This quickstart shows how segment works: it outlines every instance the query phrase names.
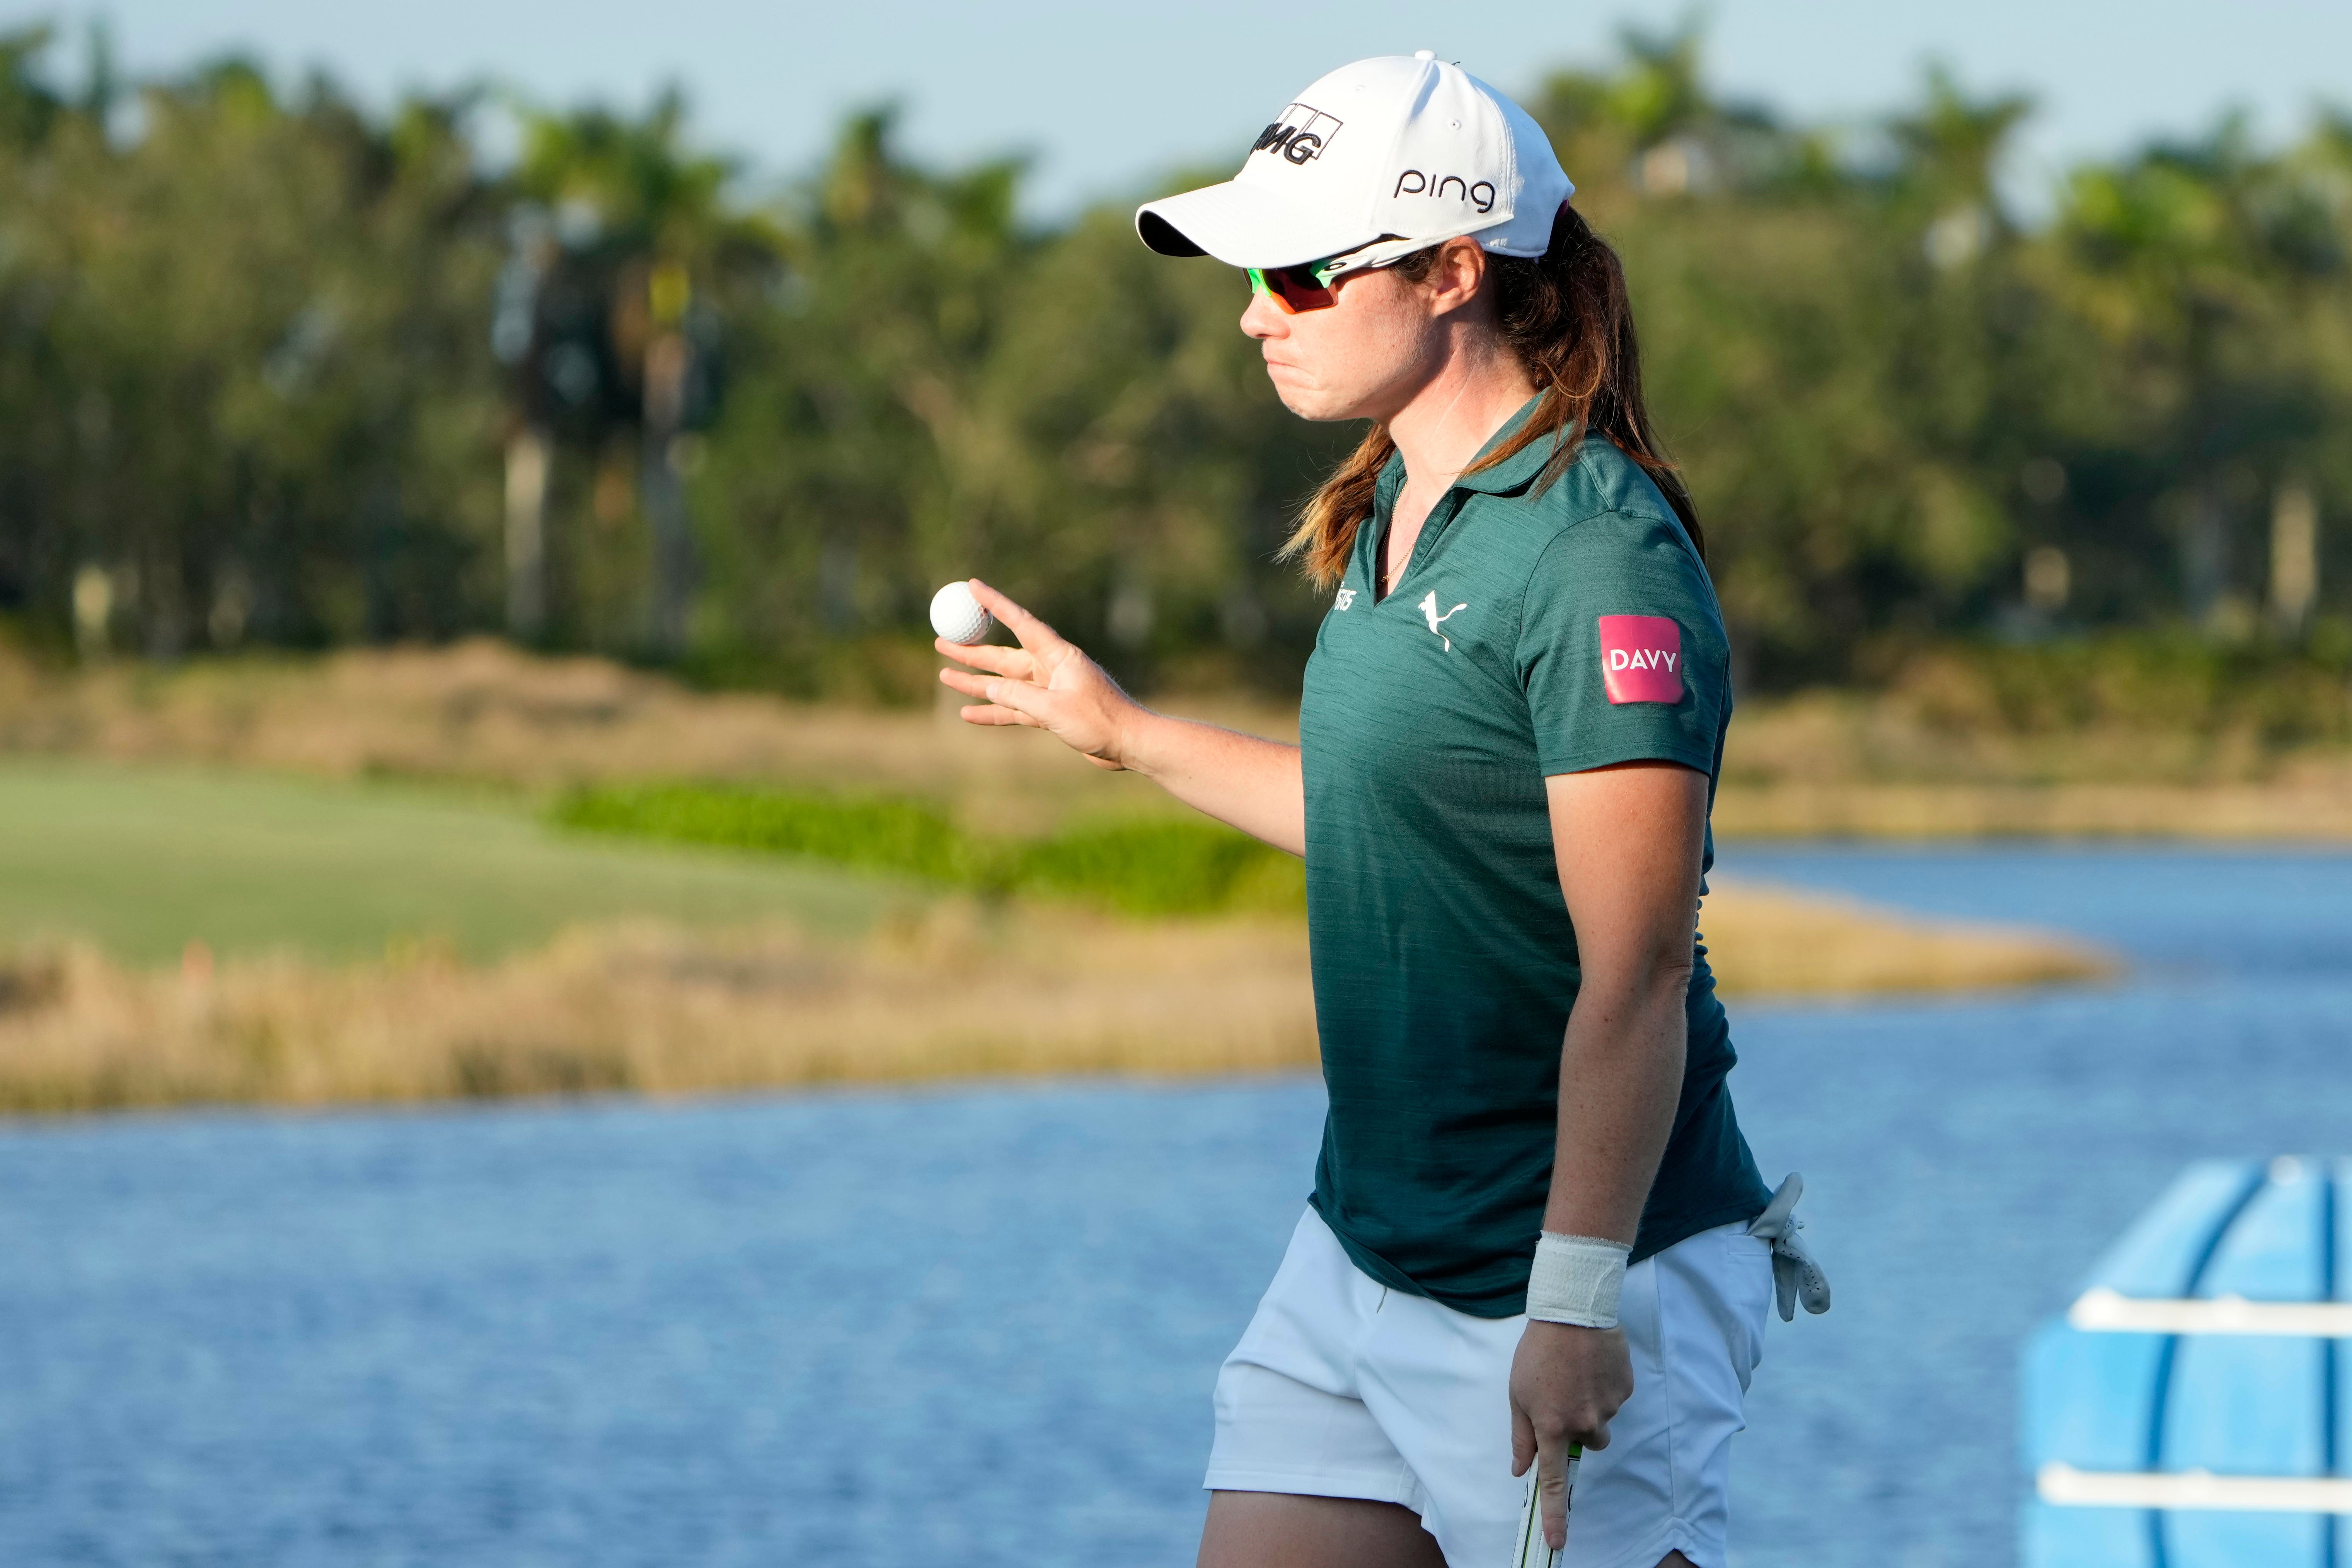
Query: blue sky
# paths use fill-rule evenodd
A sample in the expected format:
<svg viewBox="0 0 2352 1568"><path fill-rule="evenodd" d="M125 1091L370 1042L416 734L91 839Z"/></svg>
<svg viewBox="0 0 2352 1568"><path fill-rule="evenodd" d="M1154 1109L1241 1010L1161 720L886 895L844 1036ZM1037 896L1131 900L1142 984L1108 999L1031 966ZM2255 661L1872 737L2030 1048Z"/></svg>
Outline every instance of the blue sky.
<svg viewBox="0 0 2352 1568"><path fill-rule="evenodd" d="M277 0L133 0L37 5L0 0L0 16L17 25L50 19L75 36L89 17L106 16L132 70L170 69L233 47L257 56L283 79L319 64L378 103L406 89L493 77L559 104L593 98L635 106L667 79L688 87L699 134L773 176L799 173L816 160L844 112L884 99L902 101L908 146L950 163L1020 150L1035 156L1030 210L1050 217L1093 197L1128 194L1175 164L1235 165L1251 135L1307 81L1346 58L1431 47L1508 91L1531 86L1551 64L1606 60L1620 23L1667 28L1691 12L1687 5L1367 0L1318 6L1207 1L1155 6L1049 0L795 4L730 0L405 0L396 6ZM1719 0L1707 9L1710 75L1717 89L1808 119L1859 120L1907 98L1930 58L1948 61L1973 91L2026 89L2040 102L2006 185L2030 209L2070 161L2116 152L2153 133L2198 133L2231 107L2245 108L2266 140L2294 134L2322 99L2352 109L2352 4L2346 1L1988 0L1926 6L1890 0Z"/></svg>

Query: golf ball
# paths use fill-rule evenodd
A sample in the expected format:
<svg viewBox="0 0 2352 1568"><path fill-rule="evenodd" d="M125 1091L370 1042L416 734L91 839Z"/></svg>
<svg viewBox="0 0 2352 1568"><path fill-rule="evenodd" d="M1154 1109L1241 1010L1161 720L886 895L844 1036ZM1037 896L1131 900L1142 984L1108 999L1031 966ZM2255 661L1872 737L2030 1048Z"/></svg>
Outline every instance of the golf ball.
<svg viewBox="0 0 2352 1568"><path fill-rule="evenodd" d="M993 623L990 613L978 603L966 581L951 582L939 589L929 605L929 620L939 637L950 642L966 645L980 643L987 635Z"/></svg>

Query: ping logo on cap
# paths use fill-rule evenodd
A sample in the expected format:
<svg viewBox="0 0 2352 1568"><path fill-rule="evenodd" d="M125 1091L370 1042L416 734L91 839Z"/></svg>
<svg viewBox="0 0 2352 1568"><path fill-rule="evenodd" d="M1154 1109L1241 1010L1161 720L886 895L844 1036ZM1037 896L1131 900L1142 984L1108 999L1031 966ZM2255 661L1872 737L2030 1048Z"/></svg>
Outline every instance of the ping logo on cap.
<svg viewBox="0 0 2352 1568"><path fill-rule="evenodd" d="M1274 152L1293 164L1301 164L1319 155L1341 127L1343 122L1304 103L1293 102L1260 134L1251 152Z"/></svg>
<svg viewBox="0 0 2352 1568"><path fill-rule="evenodd" d="M1684 695L1679 625L1669 616L1621 615L1597 617L1606 700L1612 704L1643 702L1678 703Z"/></svg>
<svg viewBox="0 0 2352 1568"><path fill-rule="evenodd" d="M1398 199L1409 195L1433 195L1437 199L1445 199L1450 186L1454 199L1469 203L1481 213L1491 212L1496 200L1496 189L1491 182L1482 180L1467 184L1459 174L1439 175L1433 193L1430 175L1419 169L1406 168L1399 175L1391 199Z"/></svg>

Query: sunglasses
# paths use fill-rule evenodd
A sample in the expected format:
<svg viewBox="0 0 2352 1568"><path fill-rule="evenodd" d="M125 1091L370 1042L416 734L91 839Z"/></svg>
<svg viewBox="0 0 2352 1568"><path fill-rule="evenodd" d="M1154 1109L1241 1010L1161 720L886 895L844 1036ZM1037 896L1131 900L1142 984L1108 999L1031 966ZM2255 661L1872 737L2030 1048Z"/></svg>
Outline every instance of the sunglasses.
<svg viewBox="0 0 2352 1568"><path fill-rule="evenodd" d="M1245 269L1253 292L1271 299L1284 312L1294 314L1329 308L1337 304L1337 294L1329 285L1331 265L1341 258L1334 256L1317 262L1276 268Z"/></svg>

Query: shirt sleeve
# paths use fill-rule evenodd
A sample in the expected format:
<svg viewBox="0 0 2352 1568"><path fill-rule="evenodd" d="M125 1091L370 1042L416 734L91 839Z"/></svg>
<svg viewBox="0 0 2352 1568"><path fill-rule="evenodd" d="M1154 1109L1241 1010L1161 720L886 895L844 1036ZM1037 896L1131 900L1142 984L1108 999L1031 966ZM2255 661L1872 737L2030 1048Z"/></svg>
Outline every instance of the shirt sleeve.
<svg viewBox="0 0 2352 1568"><path fill-rule="evenodd" d="M1563 529L1540 555L1526 585L1516 656L1517 674L1529 707L1540 768L1547 776L1642 760L1674 761L1712 775L1729 705L1727 645L1711 584L1675 525L1658 518L1608 511Z"/></svg>

